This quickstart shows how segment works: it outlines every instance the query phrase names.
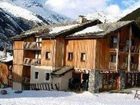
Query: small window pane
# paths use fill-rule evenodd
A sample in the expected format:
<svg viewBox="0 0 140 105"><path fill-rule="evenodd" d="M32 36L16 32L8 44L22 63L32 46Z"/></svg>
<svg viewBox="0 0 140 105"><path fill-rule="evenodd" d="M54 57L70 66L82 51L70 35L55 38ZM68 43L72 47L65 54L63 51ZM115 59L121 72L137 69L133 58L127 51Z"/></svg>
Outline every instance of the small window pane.
<svg viewBox="0 0 140 105"><path fill-rule="evenodd" d="M50 78L50 74L48 73L46 73L46 80L49 80Z"/></svg>
<svg viewBox="0 0 140 105"><path fill-rule="evenodd" d="M37 72L35 72L35 79L39 79L38 78L39 73Z"/></svg>
<svg viewBox="0 0 140 105"><path fill-rule="evenodd" d="M51 53L50 52L46 52L46 59L49 60L51 59Z"/></svg>
<svg viewBox="0 0 140 105"><path fill-rule="evenodd" d="M73 60L73 54L74 53L70 52L68 54L68 59L69 61Z"/></svg>
<svg viewBox="0 0 140 105"><path fill-rule="evenodd" d="M86 54L85 53L81 53L81 61L85 61L86 59Z"/></svg>

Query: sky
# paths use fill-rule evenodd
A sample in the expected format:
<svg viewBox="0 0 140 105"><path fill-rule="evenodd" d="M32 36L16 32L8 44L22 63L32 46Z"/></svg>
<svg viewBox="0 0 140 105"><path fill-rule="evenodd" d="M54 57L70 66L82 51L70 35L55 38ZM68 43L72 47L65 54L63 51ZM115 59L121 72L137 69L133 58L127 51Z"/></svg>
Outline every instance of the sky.
<svg viewBox="0 0 140 105"><path fill-rule="evenodd" d="M45 4L46 4L46 6L57 12L72 18L75 18L79 16L77 15L82 15L93 14L98 11L99 12L101 12L105 14L105 15L115 19L116 18L118 18L124 16L137 8L140 7L140 0L47 0Z"/></svg>

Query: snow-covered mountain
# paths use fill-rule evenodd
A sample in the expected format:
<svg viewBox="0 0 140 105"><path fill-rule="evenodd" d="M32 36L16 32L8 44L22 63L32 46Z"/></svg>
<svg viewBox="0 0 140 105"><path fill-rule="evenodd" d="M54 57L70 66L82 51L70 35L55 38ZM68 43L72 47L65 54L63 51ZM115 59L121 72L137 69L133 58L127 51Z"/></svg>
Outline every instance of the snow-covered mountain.
<svg viewBox="0 0 140 105"><path fill-rule="evenodd" d="M89 20L98 19L104 23L107 22L114 22L118 20L119 20L120 17L115 17L109 14L102 11L97 11L93 13L91 13L86 15L86 18Z"/></svg>
<svg viewBox="0 0 140 105"><path fill-rule="evenodd" d="M37 15L39 15L36 17L40 18L38 17L40 16L44 19L48 21L50 23L58 23L70 20L68 18L57 13L53 11L48 8L47 8L45 4L46 0L6 0L9 2L25 9Z"/></svg>
<svg viewBox="0 0 140 105"><path fill-rule="evenodd" d="M59 14L54 12L50 10L44 5L45 0L0 0L0 49L2 48L5 42L9 46L7 47L11 46L10 36L11 37L15 35L19 34L22 32L32 28L36 26L39 26L45 24L51 24L64 22L69 20L70 19L64 16L59 15Z"/></svg>

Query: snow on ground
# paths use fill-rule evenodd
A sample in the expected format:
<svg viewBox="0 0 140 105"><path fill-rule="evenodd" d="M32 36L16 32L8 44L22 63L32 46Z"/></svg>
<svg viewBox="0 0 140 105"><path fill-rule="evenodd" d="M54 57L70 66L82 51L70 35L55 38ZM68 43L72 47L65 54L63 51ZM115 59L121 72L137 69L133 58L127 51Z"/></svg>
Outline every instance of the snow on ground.
<svg viewBox="0 0 140 105"><path fill-rule="evenodd" d="M8 62L13 60L13 57L8 51L6 57L4 57L4 52L2 51L0 51L0 61L3 62Z"/></svg>
<svg viewBox="0 0 140 105"><path fill-rule="evenodd" d="M23 91L23 93L19 94L14 93L14 91L11 91L9 88L8 90L8 94L6 95L0 95L0 105L140 105L140 100L136 99L134 99L134 96L135 92L131 93L133 94L129 94L111 93L107 93L93 94L88 92L80 93L67 92L57 91Z"/></svg>

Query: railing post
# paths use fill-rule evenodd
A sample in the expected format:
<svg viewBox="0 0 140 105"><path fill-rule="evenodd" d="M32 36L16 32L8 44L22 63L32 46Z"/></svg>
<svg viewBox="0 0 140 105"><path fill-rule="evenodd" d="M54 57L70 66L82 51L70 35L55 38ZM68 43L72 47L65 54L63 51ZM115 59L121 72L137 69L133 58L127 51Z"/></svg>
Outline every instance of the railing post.
<svg viewBox="0 0 140 105"><path fill-rule="evenodd" d="M121 70L119 70L119 90L124 89L125 89L126 85L125 87L126 81L126 75L125 71Z"/></svg>

